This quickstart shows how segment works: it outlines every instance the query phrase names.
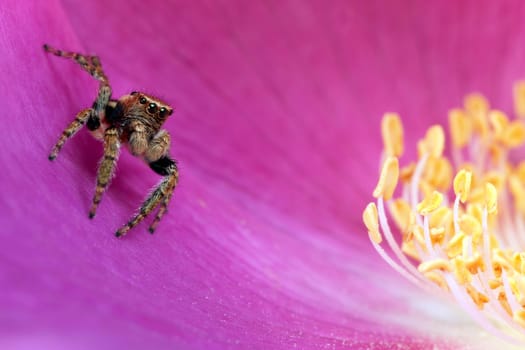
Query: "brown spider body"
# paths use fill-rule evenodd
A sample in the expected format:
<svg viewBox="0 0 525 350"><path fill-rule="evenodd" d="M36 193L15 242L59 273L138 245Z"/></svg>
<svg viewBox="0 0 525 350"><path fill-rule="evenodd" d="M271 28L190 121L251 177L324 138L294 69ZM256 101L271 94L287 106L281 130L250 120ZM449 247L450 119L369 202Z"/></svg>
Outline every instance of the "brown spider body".
<svg viewBox="0 0 525 350"><path fill-rule="evenodd" d="M149 95L137 92L133 92L129 95L124 95L118 100L110 100L105 110L99 114L100 127L90 132L96 139L103 140L104 134L108 128L115 127L119 132L119 140L121 144L127 144L131 153L136 156L141 157L148 162L154 161L162 156L169 150L170 142L169 134L164 130L160 130L167 117L172 114L172 109L165 103ZM153 139L154 143L150 144Z"/></svg>
<svg viewBox="0 0 525 350"><path fill-rule="evenodd" d="M113 175L121 145L127 145L131 153L147 162L151 169L164 177L160 184L156 187L144 202L139 211L130 221L116 232L117 237L123 236L132 228L140 222L158 206L159 210L149 229L152 234L164 214L178 180L178 171L176 163L168 154L170 146L170 134L161 127L173 110L169 105L150 95L135 91L116 100L111 98L111 89L98 57L82 55L74 52L66 52L44 45L45 51L50 52L58 56L73 59L85 70L100 82L98 95L92 107L82 110L64 131L49 156L49 160L54 160L67 140L85 125L96 139L101 140L104 144L104 155L98 169L96 190L89 213L90 218L94 217L103 194L106 190Z"/></svg>

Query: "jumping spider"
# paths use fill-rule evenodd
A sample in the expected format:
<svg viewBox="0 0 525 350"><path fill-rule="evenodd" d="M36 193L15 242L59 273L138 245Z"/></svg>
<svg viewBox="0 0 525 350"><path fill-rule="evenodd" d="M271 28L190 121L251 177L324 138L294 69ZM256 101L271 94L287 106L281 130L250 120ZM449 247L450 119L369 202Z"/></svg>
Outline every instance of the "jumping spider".
<svg viewBox="0 0 525 350"><path fill-rule="evenodd" d="M144 93L135 91L121 97L117 100L111 98L112 91L99 59L97 56L92 56L58 50L48 45L44 45L44 50L57 56L72 59L100 83L97 97L92 107L80 111L64 131L48 156L51 161L55 160L66 141L70 138L85 125L95 138L103 142L104 146L104 155L98 169L96 189L89 214L90 219L94 217L102 196L106 190L115 170L121 144L127 144L131 153L147 162L151 169L164 178L143 203L138 213L126 224L116 231L115 235L119 237L125 235L128 231L139 223L158 206L160 206L158 213L149 228L150 233L153 233L165 212L177 184L179 174L176 161L171 158L168 153L170 146L170 136L168 132L161 128L167 117L173 113L173 109L168 105L160 100Z"/></svg>

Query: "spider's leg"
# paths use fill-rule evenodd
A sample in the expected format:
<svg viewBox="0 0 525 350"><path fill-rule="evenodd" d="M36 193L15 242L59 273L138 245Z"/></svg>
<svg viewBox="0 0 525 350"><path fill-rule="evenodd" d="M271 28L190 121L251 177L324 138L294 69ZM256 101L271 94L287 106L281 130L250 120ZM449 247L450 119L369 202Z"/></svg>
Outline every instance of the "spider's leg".
<svg viewBox="0 0 525 350"><path fill-rule="evenodd" d="M108 128L104 134L104 155L102 161L99 166L97 174L97 183L95 193L93 199L91 208L89 212L89 217L92 218L95 216L97 208L103 194L106 190L109 183L113 175L116 163L118 159L120 146L119 136L116 128Z"/></svg>
<svg viewBox="0 0 525 350"><path fill-rule="evenodd" d="M149 163L156 161L167 154L169 150L171 141L170 134L166 130L162 129L152 138L145 153L145 157L146 161L151 162Z"/></svg>
<svg viewBox="0 0 525 350"><path fill-rule="evenodd" d="M100 61L97 56L84 55L79 53L67 51L59 50L45 44L43 49L46 51L60 57L72 59L78 63L83 69L100 82L98 94L95 102L92 108L93 110L88 120L87 125L88 129L95 130L100 126L100 121L99 116L105 113L106 108L111 97L112 91L107 77L104 72Z"/></svg>
<svg viewBox="0 0 525 350"><path fill-rule="evenodd" d="M145 154L145 158L151 165L154 170L161 173L171 164L162 160L158 161L167 154L169 150L171 141L170 134L165 130L160 130L153 138L150 142L147 150ZM153 234L161 219L167 210L167 206L169 203L176 184L175 185L168 188L166 194L160 204L159 210L155 218L149 228L149 232Z"/></svg>
<svg viewBox="0 0 525 350"><path fill-rule="evenodd" d="M158 212L150 226L148 230L152 234L154 233L160 221L166 212L167 211L167 207L170 201L176 185L178 179L175 179L173 186L169 187L166 194L163 198Z"/></svg>
<svg viewBox="0 0 525 350"><path fill-rule="evenodd" d="M103 70L102 65L98 56L97 56L91 55L93 56L88 56L90 59L92 64L95 69L96 74L92 74L93 76L99 80L102 80L108 82L108 80Z"/></svg>
<svg viewBox="0 0 525 350"><path fill-rule="evenodd" d="M90 116L93 111L91 108L87 108L78 113L75 118L66 128L62 133L59 139L53 148L49 156L49 160L55 160L58 154L67 140L73 136L86 122Z"/></svg>
<svg viewBox="0 0 525 350"><path fill-rule="evenodd" d="M162 160L158 161L167 154L169 150L171 141L170 134L165 130L160 130L152 139L145 154L145 158L151 165L154 170L158 172L160 169L161 173L166 167L170 165L167 161L164 165ZM153 234L158 224L167 210L167 206L169 203L175 187L176 183L172 186L167 188L167 192L161 201L159 210L149 228L149 232Z"/></svg>
<svg viewBox="0 0 525 350"><path fill-rule="evenodd" d="M156 221L159 221L165 211L171 197L173 191L178 182L179 173L176 162L167 156L165 156L152 163L150 163L150 167L156 172L164 176L164 178L143 203L139 211L128 223L123 226L116 232L116 236L119 237L125 235L128 231L139 223L153 211L161 203L161 210L157 216ZM154 230L157 223L155 223Z"/></svg>
<svg viewBox="0 0 525 350"><path fill-rule="evenodd" d="M107 84L108 84L108 80L102 68L99 58L96 56L86 55L75 52L65 51L54 48L47 44L43 46L45 51L53 54L59 57L67 58L72 59L78 63L81 67L96 79Z"/></svg>
<svg viewBox="0 0 525 350"><path fill-rule="evenodd" d="M161 175L168 176L177 170L175 162L168 157L165 156L169 150L170 144L170 134L165 130L160 130L151 140L147 146L142 145L143 142L147 142L146 139L142 140L141 124L135 126L135 130L131 136L129 142L132 152L144 153L145 160L149 163L152 169ZM163 189L155 194L155 190L142 207L138 215L131 220L127 226L123 227L117 235L121 235L134 226L148 215L156 206L160 204L159 210L153 222L150 226L149 231L153 233L162 217L166 211L178 178L178 173L167 180L158 187ZM172 170L170 166L175 166ZM126 228L129 224L129 228Z"/></svg>
<svg viewBox="0 0 525 350"><path fill-rule="evenodd" d="M148 132L147 134L145 124L138 120L136 120L131 122L129 127L132 131L130 134L128 142L131 153L135 156L141 156L145 152L148 147Z"/></svg>

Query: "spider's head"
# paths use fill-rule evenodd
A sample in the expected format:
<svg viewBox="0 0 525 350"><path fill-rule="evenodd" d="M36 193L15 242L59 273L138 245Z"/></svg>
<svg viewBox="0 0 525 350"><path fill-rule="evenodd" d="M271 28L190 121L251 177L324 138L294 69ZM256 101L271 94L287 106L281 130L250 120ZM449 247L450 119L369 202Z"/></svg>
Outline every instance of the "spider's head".
<svg viewBox="0 0 525 350"><path fill-rule="evenodd" d="M134 91L127 95L122 96L118 101L123 111L123 115L132 116L138 116L149 119L151 118L161 124L173 113L173 108L166 103L155 97L144 93Z"/></svg>

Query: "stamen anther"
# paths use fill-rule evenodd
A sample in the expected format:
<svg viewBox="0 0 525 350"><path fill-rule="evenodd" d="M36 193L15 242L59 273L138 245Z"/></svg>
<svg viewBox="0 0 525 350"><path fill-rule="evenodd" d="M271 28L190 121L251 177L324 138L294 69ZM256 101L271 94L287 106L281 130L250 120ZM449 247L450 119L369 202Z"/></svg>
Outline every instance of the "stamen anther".
<svg viewBox="0 0 525 350"><path fill-rule="evenodd" d="M497 191L495 187L492 183L486 183L485 186L485 203L487 210L489 214L492 214L497 212Z"/></svg>
<svg viewBox="0 0 525 350"><path fill-rule="evenodd" d="M425 273L436 270L451 272L451 267L449 261L444 259L434 259L436 260L427 261L423 263L422 263L418 266L418 270L422 273Z"/></svg>
<svg viewBox="0 0 525 350"><path fill-rule="evenodd" d="M457 148L461 148L465 146L469 141L471 137L472 128L471 123L464 111L459 109L454 109L449 112L449 122L452 141L453 145Z"/></svg>
<svg viewBox="0 0 525 350"><path fill-rule="evenodd" d="M382 136L386 155L389 156L400 157L403 152L403 127L399 115L395 113L385 113L381 124Z"/></svg>
<svg viewBox="0 0 525 350"><path fill-rule="evenodd" d="M514 92L514 106L515 114L519 117L525 117L525 81L519 81L514 84L513 94Z"/></svg>
<svg viewBox="0 0 525 350"><path fill-rule="evenodd" d="M417 205L417 211L422 215L427 215L434 211L440 206L443 201L443 196L440 192L434 191L432 193Z"/></svg>
<svg viewBox="0 0 525 350"><path fill-rule="evenodd" d="M420 156L424 154L428 154L433 157L437 158L441 157L444 149L444 145L445 139L443 128L439 125L434 125L428 129L424 139L418 144Z"/></svg>
<svg viewBox="0 0 525 350"><path fill-rule="evenodd" d="M379 230L379 225L377 208L375 204L371 202L368 204L363 213L363 221L368 230L370 238L376 243L379 244L382 242L382 238L381 234Z"/></svg>
<svg viewBox="0 0 525 350"><path fill-rule="evenodd" d="M472 181L472 173L462 168L457 174L454 179L453 185L455 194L460 197L460 200L463 204L467 201Z"/></svg>
<svg viewBox="0 0 525 350"><path fill-rule="evenodd" d="M398 159L395 157L388 157L384 162L378 183L372 195L376 198L382 197L386 200L388 200L392 197L398 182L399 174L399 168Z"/></svg>

